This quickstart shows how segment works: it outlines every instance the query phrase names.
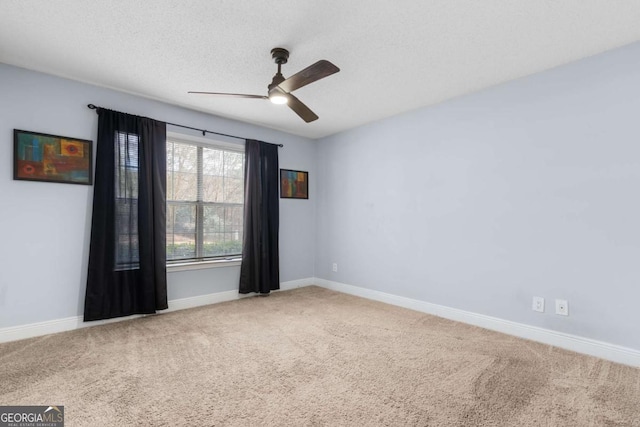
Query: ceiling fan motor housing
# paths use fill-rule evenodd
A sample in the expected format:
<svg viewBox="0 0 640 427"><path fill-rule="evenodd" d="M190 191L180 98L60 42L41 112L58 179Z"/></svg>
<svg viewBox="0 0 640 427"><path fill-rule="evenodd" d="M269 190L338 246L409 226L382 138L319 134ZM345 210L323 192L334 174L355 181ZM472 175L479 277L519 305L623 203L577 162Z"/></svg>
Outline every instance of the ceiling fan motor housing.
<svg viewBox="0 0 640 427"><path fill-rule="evenodd" d="M274 76L271 83L268 86L268 91L270 92L281 83L285 80L284 76L280 73L279 72L274 75Z"/></svg>

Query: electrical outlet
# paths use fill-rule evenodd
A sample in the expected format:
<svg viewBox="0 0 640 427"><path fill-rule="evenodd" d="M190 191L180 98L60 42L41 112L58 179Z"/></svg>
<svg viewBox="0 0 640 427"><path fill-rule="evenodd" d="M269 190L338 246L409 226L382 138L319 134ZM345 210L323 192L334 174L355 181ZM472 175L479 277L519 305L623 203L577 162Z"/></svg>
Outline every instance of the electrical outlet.
<svg viewBox="0 0 640 427"><path fill-rule="evenodd" d="M556 314L560 315L569 316L568 303L566 300L556 299L555 302L555 310Z"/></svg>
<svg viewBox="0 0 640 427"><path fill-rule="evenodd" d="M540 297L535 297L534 295L533 299L532 308L535 311L540 312L544 312L544 298Z"/></svg>
<svg viewBox="0 0 640 427"><path fill-rule="evenodd" d="M338 272L338 265L337 263L333 263L332 266L332 271L334 272Z"/></svg>

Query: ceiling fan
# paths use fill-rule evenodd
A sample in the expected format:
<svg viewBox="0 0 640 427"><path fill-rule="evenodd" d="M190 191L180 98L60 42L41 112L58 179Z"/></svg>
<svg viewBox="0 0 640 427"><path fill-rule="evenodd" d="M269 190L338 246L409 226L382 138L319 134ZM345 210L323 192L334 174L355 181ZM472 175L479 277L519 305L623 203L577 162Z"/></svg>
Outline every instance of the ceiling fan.
<svg viewBox="0 0 640 427"><path fill-rule="evenodd" d="M190 91L187 93L196 94L204 94L242 98L263 99L267 99L276 104L286 104L299 116L308 123L318 119L317 115L291 93L296 90L309 84L331 75L340 71L338 67L326 60L321 60L313 64L290 77L285 79L281 72L281 65L287 63L289 56L289 52L283 48L273 48L271 52L272 57L277 65L278 69L271 82L268 86L268 96L258 95L229 93L207 92Z"/></svg>

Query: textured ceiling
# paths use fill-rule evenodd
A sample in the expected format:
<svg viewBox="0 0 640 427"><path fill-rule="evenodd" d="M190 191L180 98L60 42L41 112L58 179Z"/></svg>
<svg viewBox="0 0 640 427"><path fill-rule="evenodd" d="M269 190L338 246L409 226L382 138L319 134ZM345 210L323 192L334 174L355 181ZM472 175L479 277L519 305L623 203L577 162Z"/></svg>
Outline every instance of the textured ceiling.
<svg viewBox="0 0 640 427"><path fill-rule="evenodd" d="M394 0L328 0L313 2L294 0L271 1L249 0L118 0L98 1L76 0L0 0L0 62L74 79L312 138L321 137L550 68L640 40L640 1L634 0ZM273 47L284 47L292 53L282 72L287 77L320 59L327 59L341 68L341 72L296 91L295 95L321 117L308 125L285 106L277 106L263 100L219 98L186 93L193 90L263 94L276 69L269 53Z"/></svg>

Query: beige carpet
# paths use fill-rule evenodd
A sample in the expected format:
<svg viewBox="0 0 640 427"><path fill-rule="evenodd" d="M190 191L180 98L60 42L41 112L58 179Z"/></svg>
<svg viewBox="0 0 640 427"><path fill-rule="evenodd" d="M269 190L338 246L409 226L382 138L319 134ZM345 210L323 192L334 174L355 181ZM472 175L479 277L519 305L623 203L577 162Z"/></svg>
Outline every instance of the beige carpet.
<svg viewBox="0 0 640 427"><path fill-rule="evenodd" d="M318 288L312 287L90 328L0 345L0 405L65 405L66 426L321 426L640 426L640 369L616 364L408 310Z"/></svg>

